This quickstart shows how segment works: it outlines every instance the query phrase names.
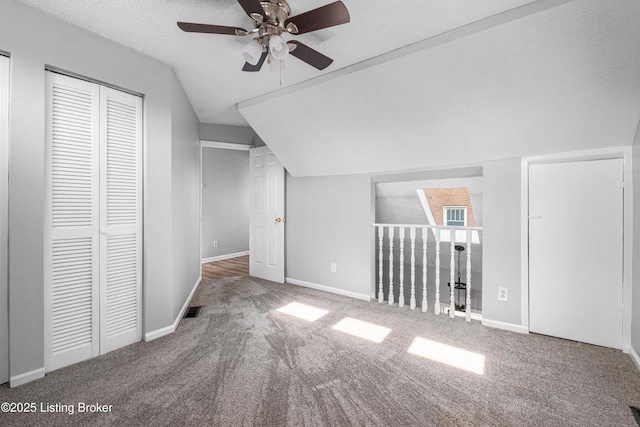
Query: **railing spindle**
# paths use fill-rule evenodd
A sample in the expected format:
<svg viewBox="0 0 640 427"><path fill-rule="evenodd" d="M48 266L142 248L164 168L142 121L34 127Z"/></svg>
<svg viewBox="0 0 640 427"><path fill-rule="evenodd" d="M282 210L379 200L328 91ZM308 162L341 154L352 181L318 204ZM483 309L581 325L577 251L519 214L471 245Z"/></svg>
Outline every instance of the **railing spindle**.
<svg viewBox="0 0 640 427"><path fill-rule="evenodd" d="M394 305L393 281L393 249L394 231L394 227L389 227L389 298L388 296L389 305Z"/></svg>
<svg viewBox="0 0 640 427"><path fill-rule="evenodd" d="M466 301L465 305L466 313L466 321L471 322L471 252L472 234L472 230L467 230L466 235L467 239L467 250L466 257L467 255L466 270Z"/></svg>
<svg viewBox="0 0 640 427"><path fill-rule="evenodd" d="M405 302L404 295L404 247L405 227L399 227L399 232L400 242L399 240L400 248L400 254L399 277L399 307L403 307Z"/></svg>
<svg viewBox="0 0 640 427"><path fill-rule="evenodd" d="M435 229L436 249L436 255L435 264L436 262L435 271L435 293L434 314L439 315L441 311L440 302L440 229Z"/></svg>
<svg viewBox="0 0 640 427"><path fill-rule="evenodd" d="M428 310L427 293L427 244L428 228L422 228L423 257L422 280L423 284L422 311L425 312Z"/></svg>
<svg viewBox="0 0 640 427"><path fill-rule="evenodd" d="M450 230L450 239L451 243L450 248L450 311L449 315L451 319L455 317L455 262L455 230Z"/></svg>
<svg viewBox="0 0 640 427"><path fill-rule="evenodd" d="M378 299L381 304L384 301L383 282L383 245L384 229L383 225L378 227L379 251L379 284Z"/></svg>
<svg viewBox="0 0 640 427"><path fill-rule="evenodd" d="M410 228L411 252L411 285L410 308L411 310L415 310L416 306L415 289L415 250L416 230L414 226Z"/></svg>

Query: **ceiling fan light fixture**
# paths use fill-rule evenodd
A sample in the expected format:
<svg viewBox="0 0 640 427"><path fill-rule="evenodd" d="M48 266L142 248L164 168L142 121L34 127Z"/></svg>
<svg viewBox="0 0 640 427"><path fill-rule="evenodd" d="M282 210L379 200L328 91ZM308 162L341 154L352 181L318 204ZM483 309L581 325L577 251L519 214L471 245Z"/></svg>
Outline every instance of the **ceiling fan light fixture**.
<svg viewBox="0 0 640 427"><path fill-rule="evenodd" d="M281 36L277 35L272 35L269 40L269 51L272 58L279 61L284 60L288 56L289 52L289 46L286 42Z"/></svg>
<svg viewBox="0 0 640 427"><path fill-rule="evenodd" d="M262 55L262 46L258 40L254 39L245 45L242 51L242 56L246 62L252 65L256 65L259 61Z"/></svg>

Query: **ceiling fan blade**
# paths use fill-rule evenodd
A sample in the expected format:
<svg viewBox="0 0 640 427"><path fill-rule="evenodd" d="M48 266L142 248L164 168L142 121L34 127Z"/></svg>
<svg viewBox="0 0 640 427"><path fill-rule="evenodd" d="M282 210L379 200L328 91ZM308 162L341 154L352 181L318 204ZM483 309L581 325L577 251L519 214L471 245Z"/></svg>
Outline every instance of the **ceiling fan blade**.
<svg viewBox="0 0 640 427"><path fill-rule="evenodd" d="M238 0L238 2L242 7L245 11L247 15L251 17L254 13L265 17L264 10L261 5L259 0Z"/></svg>
<svg viewBox="0 0 640 427"><path fill-rule="evenodd" d="M242 71L251 72L255 72L260 71L261 68L267 57L268 53L266 51L262 53L261 57L256 65L251 65L250 63L246 62L242 69Z"/></svg>
<svg viewBox="0 0 640 427"><path fill-rule="evenodd" d="M350 22L350 15L345 5L340 0L289 18L285 22L285 26L292 23L298 29L290 32L294 34L302 34L337 25L344 24Z"/></svg>
<svg viewBox="0 0 640 427"><path fill-rule="evenodd" d="M332 59L309 47L297 41L289 41L288 44L296 46L290 50L290 54L316 68L319 70L323 70L329 66L333 61Z"/></svg>
<svg viewBox="0 0 640 427"><path fill-rule="evenodd" d="M178 27L186 32L207 33L215 34L232 35L246 35L247 31L243 28L235 27L224 26L204 24L181 22L177 22Z"/></svg>

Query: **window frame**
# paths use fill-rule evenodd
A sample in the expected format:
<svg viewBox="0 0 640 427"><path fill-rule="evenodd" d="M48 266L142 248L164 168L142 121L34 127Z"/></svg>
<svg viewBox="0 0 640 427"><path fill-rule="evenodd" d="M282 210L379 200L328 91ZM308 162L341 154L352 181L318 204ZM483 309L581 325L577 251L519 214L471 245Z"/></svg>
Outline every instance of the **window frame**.
<svg viewBox="0 0 640 427"><path fill-rule="evenodd" d="M450 206L443 206L443 226L461 226L466 227L468 223L467 206L457 206L454 205ZM463 215L463 225L456 224L456 225L449 225L448 212L458 210L462 211ZM454 222L460 222L459 220Z"/></svg>

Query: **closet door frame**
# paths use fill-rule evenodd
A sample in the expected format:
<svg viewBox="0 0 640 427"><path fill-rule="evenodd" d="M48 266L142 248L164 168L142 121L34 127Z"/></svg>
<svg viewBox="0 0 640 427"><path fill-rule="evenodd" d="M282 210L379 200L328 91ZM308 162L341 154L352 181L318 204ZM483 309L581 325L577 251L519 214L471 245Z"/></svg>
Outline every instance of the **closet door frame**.
<svg viewBox="0 0 640 427"><path fill-rule="evenodd" d="M0 54L0 210L0 292L0 334L0 384L9 381L9 351L8 302L8 175L9 133L8 129L9 125L8 115L9 101L9 58Z"/></svg>

